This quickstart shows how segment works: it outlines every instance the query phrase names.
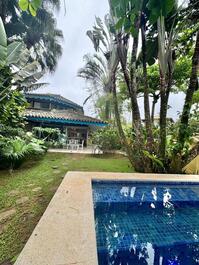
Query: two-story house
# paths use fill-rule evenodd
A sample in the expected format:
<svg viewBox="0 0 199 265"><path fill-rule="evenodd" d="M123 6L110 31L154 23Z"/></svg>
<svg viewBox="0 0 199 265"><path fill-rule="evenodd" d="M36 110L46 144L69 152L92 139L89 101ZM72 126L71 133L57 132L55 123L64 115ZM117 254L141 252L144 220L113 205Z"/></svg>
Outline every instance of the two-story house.
<svg viewBox="0 0 199 265"><path fill-rule="evenodd" d="M28 123L28 128L31 129L36 126L43 127L59 128L62 132L66 133L67 139L77 139L84 142L86 146L89 132L97 127L107 126L107 123L95 118L84 115L83 107L59 95L53 94L44 94L26 93L25 96L29 105L25 112L25 116Z"/></svg>

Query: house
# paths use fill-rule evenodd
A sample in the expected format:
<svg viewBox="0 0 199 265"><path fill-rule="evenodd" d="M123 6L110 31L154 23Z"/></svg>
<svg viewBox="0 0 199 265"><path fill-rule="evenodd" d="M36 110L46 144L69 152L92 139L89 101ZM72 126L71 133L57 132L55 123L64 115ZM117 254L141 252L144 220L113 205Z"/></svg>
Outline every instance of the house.
<svg viewBox="0 0 199 265"><path fill-rule="evenodd" d="M34 127L44 127L59 128L62 133L66 133L67 139L77 139L82 142L86 145L88 138L89 132L93 130L98 127L102 127L107 125L107 123L95 118L84 115L83 107L59 95L55 94L44 94L26 93L25 96L29 105L25 112L25 116L28 123L27 127L30 131Z"/></svg>
<svg viewBox="0 0 199 265"><path fill-rule="evenodd" d="M160 122L160 116L158 115L154 117L153 122L154 126L157 127L159 126ZM174 122L173 118L169 117L166 118L167 124L173 124ZM142 121L145 125L145 119L142 119Z"/></svg>

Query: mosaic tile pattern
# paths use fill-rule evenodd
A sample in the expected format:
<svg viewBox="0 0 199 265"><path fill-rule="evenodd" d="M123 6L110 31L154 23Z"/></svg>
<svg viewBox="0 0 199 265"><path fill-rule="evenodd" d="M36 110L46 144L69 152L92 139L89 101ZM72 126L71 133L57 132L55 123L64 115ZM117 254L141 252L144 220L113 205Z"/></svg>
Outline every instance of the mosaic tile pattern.
<svg viewBox="0 0 199 265"><path fill-rule="evenodd" d="M148 242L159 247L162 246L194 242L199 242L199 210L194 208L187 207L183 209L178 209L172 213L168 211L163 212L159 210L154 212L150 210L142 212L132 213L128 212L128 214L124 212L107 214L101 214L96 217L97 243L99 250L111 245L113 249L129 249L132 244L140 244Z"/></svg>
<svg viewBox="0 0 199 265"><path fill-rule="evenodd" d="M179 246L178 254L182 252L182 246L188 246L184 253L194 244L199 245L199 186L195 185L156 185L151 185L147 183L143 186L136 183L113 183L109 184L103 183L93 183L93 197L95 209L96 235L99 260L104 256L106 261L99 262L100 265L111 264L121 264L110 261L108 262L106 257L115 257L113 253L125 253L129 252L132 248L141 248L150 244L154 250L156 248L161 249L167 248L166 254L170 249L175 250ZM185 263L168 263L164 264L181 264L185 265L194 264L199 264L199 249L198 246L198 263L188 263L186 255L184 254ZM152 261L144 264L156 264ZM141 264L136 262L131 263L123 264ZM192 254L189 254L189 260ZM134 207L128 207L130 205Z"/></svg>
<svg viewBox="0 0 199 265"><path fill-rule="evenodd" d="M151 185L147 183L142 185L138 184L124 183L126 184L118 183L119 184L111 183L107 184L103 183L94 183L93 186L94 191L93 194L93 198L94 202L104 202L108 203L121 202L146 202L163 201L163 195L172 197L168 200L172 202L179 201L183 201L191 202L189 201L199 202L199 189L197 185L173 185L175 186L167 185L163 185L161 184L157 186L157 184Z"/></svg>

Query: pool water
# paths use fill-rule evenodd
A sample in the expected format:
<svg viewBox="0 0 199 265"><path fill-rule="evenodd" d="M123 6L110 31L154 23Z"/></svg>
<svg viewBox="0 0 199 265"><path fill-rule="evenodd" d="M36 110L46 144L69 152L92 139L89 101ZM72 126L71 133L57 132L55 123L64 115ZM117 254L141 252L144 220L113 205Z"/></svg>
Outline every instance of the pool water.
<svg viewBox="0 0 199 265"><path fill-rule="evenodd" d="M192 265L199 264L199 185L192 183L171 183L127 182L93 181L93 196L95 219L98 259L99 265L177 265Z"/></svg>

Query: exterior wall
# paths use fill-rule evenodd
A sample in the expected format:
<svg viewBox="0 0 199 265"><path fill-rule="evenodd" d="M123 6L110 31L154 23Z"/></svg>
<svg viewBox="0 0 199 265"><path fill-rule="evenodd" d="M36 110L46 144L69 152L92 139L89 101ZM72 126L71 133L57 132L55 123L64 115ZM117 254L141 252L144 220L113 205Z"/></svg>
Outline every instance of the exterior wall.
<svg viewBox="0 0 199 265"><path fill-rule="evenodd" d="M28 108L35 109L47 110L58 109L66 109L64 110L70 109L75 110L75 111L83 113L84 112L82 107L72 103L67 103L63 101L59 101L53 98L54 97L50 98L46 97L40 98L39 97L37 98L28 96L26 99L29 104Z"/></svg>

